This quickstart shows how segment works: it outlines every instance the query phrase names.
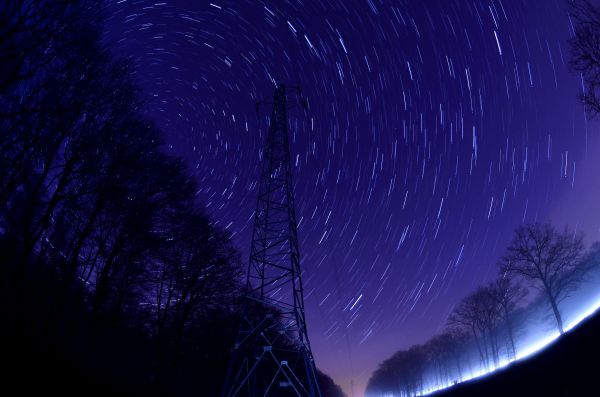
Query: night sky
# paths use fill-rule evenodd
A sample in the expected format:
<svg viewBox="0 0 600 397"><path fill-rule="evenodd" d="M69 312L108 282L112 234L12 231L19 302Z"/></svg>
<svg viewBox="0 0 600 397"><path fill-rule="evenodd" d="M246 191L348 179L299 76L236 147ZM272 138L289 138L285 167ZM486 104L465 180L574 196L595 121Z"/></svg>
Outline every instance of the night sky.
<svg viewBox="0 0 600 397"><path fill-rule="evenodd" d="M585 232L589 241L599 239L600 218L593 209L600 196L600 186L595 171L600 164L600 147L594 123L588 123L577 97L582 88L581 78L569 71L569 37L572 30L563 0L286 0L265 2L257 0L213 1L109 0L107 10L106 40L117 55L131 57L137 82L146 103L144 111L164 132L167 150L186 159L200 186L198 195L215 221L231 232L245 259L248 255L260 165L270 109L255 110L255 101L271 98L276 83L299 84L311 107L307 113L298 108L289 109L292 158L308 330L317 364L352 396L359 396L376 365L397 350L424 341L443 329L448 313L461 298L496 275L496 262L518 224L549 220L561 228L565 223Z"/></svg>

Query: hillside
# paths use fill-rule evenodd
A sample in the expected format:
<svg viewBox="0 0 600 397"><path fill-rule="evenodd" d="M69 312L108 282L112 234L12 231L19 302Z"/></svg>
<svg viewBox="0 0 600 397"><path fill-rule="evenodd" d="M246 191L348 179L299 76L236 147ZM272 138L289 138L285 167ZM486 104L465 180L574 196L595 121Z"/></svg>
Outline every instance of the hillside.
<svg viewBox="0 0 600 397"><path fill-rule="evenodd" d="M523 396L576 396L591 395L590 392L598 388L597 358L600 351L600 314L596 313L593 317L587 319L543 351L529 358L513 364L488 376L460 384L446 390L433 394L437 397L502 396L516 397Z"/></svg>

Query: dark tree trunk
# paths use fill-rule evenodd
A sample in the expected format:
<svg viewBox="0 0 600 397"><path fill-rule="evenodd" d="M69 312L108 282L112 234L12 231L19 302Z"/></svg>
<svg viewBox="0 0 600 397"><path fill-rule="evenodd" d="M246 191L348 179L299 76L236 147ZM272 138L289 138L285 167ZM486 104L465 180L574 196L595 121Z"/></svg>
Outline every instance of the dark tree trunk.
<svg viewBox="0 0 600 397"><path fill-rule="evenodd" d="M558 305L554 296L548 284L544 281L543 285L554 315L560 335L564 334L563 322L562 317L558 308Z"/></svg>
<svg viewBox="0 0 600 397"><path fill-rule="evenodd" d="M549 300L557 323L557 327L560 333L560 334L564 334L563 321L555 299L550 295L549 296Z"/></svg>
<svg viewBox="0 0 600 397"><path fill-rule="evenodd" d="M504 309L505 314L504 312L506 326L510 344L512 350L512 354L511 358L516 360L516 347L515 345L513 332L512 325L508 311L505 307Z"/></svg>

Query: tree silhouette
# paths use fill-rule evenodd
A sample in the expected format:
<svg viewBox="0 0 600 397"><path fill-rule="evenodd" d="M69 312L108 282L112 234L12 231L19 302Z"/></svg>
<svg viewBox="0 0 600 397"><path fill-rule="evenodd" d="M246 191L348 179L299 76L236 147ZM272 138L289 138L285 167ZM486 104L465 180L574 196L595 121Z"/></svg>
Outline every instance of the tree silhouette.
<svg viewBox="0 0 600 397"><path fill-rule="evenodd" d="M569 13L575 23L574 30L574 35L570 41L571 49L571 58L570 62L572 69L580 73L584 82L584 89L580 96L582 102L588 114L595 117L600 111L600 9L589 0L571 0L569 3Z"/></svg>
<svg viewBox="0 0 600 397"><path fill-rule="evenodd" d="M584 249L582 233L575 233L566 228L560 233L550 224L536 224L519 227L515 232L514 238L507 249L507 253L502 259L502 268L504 273L518 276L530 282L533 287L539 289L546 297L556 321L559 332L564 333L563 321L559 308L560 302L566 298L581 281L585 272L581 271L584 264L583 257Z"/></svg>
<svg viewBox="0 0 600 397"><path fill-rule="evenodd" d="M481 287L460 301L448 318L448 327L466 331L471 333L475 342L480 358L481 364L485 367L490 367L490 355L494 362L498 362L498 350L496 334L496 327L499 316L499 309L491 297L486 288Z"/></svg>
<svg viewBox="0 0 600 397"><path fill-rule="evenodd" d="M156 250L157 260L153 261L152 269L149 281L152 294L148 296L154 309L154 332L161 360L158 364L162 369L166 364L165 349L171 350L170 366L175 367L182 348L184 335L194 319L206 317L214 309L224 305L232 304L238 296L237 283L240 271L238 254L229 241L229 236L219 230L200 212L192 213L188 210L174 214L169 230L164 230L162 240ZM171 342L172 346L164 346L167 341Z"/></svg>
<svg viewBox="0 0 600 397"><path fill-rule="evenodd" d="M411 396L417 393L422 382L422 370L423 364L426 358L425 353L419 345L418 347L414 347L409 351L398 351L390 358L382 362L371 378L367 387L367 393L372 392L392 392L397 395L402 396Z"/></svg>
<svg viewBox="0 0 600 397"><path fill-rule="evenodd" d="M516 229L514 238L507 248L506 253L499 261L500 272L496 279L477 288L456 304L448 317L445 330L431 338L422 345L399 351L382 362L369 381L366 393L375 393L408 396L421 392L424 387L443 387L462 380L464 371L469 369L474 373L470 358L478 357L480 370L491 370L501 363L501 346L505 346L507 360L515 359L517 354L517 331L547 306L552 298L551 308L556 308L557 324L562 325L558 304L600 265L600 243L595 243L585 254L582 235L571 232L567 227L561 234L550 225L531 224ZM539 294L531 300L525 299L530 292L526 287L527 283L539 290Z"/></svg>
<svg viewBox="0 0 600 397"><path fill-rule="evenodd" d="M515 309L519 303L525 296L527 292L522 286L514 282L508 273L504 273L494 281L488 285L486 289L492 301L498 306L500 316L504 322L506 329L510 346L510 358L515 359L517 355L515 341L515 326L512 317Z"/></svg>
<svg viewBox="0 0 600 397"><path fill-rule="evenodd" d="M0 314L3 318L0 339L6 342L3 357L9 365L4 374L6 388L42 384L48 393L55 391L68 396L88 389L106 395L196 395L199 389L206 396L219 396L240 320L244 315L239 304L241 262L229 235L202 211L203 205L197 199L198 186L183 160L165 153L161 138L162 132L140 114L143 104L131 79L133 72L127 61L114 58L102 42L103 4L100 0L60 1L4 1L0 7ZM327 396L342 396L341 391L325 374L319 376ZM273 332L285 339L277 313L273 313Z"/></svg>
<svg viewBox="0 0 600 397"><path fill-rule="evenodd" d="M467 338L466 334L456 329L449 329L442 333L433 337L422 346L427 354L429 365L433 367L433 371L438 379L438 384L441 385L449 383L451 379L453 380L462 378L461 357L461 351L464 347ZM455 367L456 378L452 377L453 367Z"/></svg>

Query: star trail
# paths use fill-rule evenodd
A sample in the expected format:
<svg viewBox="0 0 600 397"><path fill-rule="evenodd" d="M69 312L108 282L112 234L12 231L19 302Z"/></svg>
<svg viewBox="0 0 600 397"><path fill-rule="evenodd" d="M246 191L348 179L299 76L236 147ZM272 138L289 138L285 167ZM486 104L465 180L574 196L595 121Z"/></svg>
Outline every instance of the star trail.
<svg viewBox="0 0 600 397"><path fill-rule="evenodd" d="M183 1L112 0L108 2L105 40L116 55L130 57L145 105L144 112L164 131L167 150L185 158L200 186L198 195L215 221L232 234L235 242L247 259L271 97L276 83L299 85L309 104L308 112L299 107L289 108L292 161L308 330L317 365L336 380L349 396L360 396L373 369L395 351L423 341L440 331L454 305L477 286L495 277L496 263L517 225L540 220L584 230L590 239L598 239L600 219L588 213L600 192L592 171L598 164L600 146L577 98L583 83L569 68L568 40L574 30L562 0L426 0L389 0Z"/></svg>

